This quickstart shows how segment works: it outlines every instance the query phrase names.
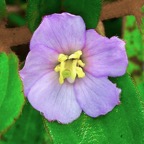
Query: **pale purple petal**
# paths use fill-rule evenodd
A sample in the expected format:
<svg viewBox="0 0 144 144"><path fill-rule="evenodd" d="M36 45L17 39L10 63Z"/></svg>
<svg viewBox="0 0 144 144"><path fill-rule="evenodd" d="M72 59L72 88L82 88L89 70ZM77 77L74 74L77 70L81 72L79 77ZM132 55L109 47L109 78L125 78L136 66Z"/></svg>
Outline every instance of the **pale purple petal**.
<svg viewBox="0 0 144 144"><path fill-rule="evenodd" d="M44 75L48 73L48 72L53 70L56 65L58 56L58 53L55 51L51 49L48 49L43 46L40 46L39 44L38 48L40 49L34 49L30 51L26 59L26 60L25 64L23 68L20 72L20 75L22 79L24 86L24 92L27 97L27 95L30 89L36 81Z"/></svg>
<svg viewBox="0 0 144 144"><path fill-rule="evenodd" d="M75 85L74 84L74 88L76 95L76 97L81 107L86 114L92 117L96 117L100 115L104 115L112 110L115 106L119 104L120 101L119 100L120 89L116 88L116 85L112 83L106 77L98 78L95 77L90 74L86 73L86 77L82 79L77 79Z"/></svg>
<svg viewBox="0 0 144 144"><path fill-rule="evenodd" d="M40 25L36 31L35 31L31 40L30 47L32 49L37 48L37 45L41 44L53 49L57 50L60 53L70 54L78 50L82 49L85 43L85 25L83 19L79 16L72 15L68 13L63 13L61 14L54 14L47 16L44 17Z"/></svg>
<svg viewBox="0 0 144 144"><path fill-rule="evenodd" d="M83 58L86 64L85 69L85 70L94 75L98 77L101 76L113 76L111 77L119 76L123 75L126 71L126 68L128 63L127 56L125 50L125 42L116 37L108 38L102 36L98 34L97 34L95 30L88 30L86 33L86 44L84 49L83 50Z"/></svg>
<svg viewBox="0 0 144 144"><path fill-rule="evenodd" d="M58 77L59 77L57 73L55 72L50 72L37 81L33 86L30 91L28 95L28 99L32 106L39 111L44 114L45 117L50 121L56 120L62 123L69 123L76 119L80 116L81 111L82 111L79 105L76 100L74 92L73 85L66 82L62 85L59 84Z"/></svg>

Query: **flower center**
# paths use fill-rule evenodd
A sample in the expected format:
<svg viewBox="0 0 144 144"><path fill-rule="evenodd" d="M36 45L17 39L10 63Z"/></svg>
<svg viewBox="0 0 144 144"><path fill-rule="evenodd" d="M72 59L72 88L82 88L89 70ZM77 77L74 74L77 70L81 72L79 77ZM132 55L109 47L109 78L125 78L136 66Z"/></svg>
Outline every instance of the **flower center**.
<svg viewBox="0 0 144 144"><path fill-rule="evenodd" d="M85 74L82 68L86 65L81 61L83 60L80 60L80 56L82 55L82 51L78 50L80 51L77 51L69 56L68 55L60 54L59 53L58 60L61 63L57 65L54 70L57 72L59 72L59 83L62 84L63 84L65 79L69 80L68 81L68 82L73 83L74 83L74 82L76 78L76 77L81 78L85 77Z"/></svg>

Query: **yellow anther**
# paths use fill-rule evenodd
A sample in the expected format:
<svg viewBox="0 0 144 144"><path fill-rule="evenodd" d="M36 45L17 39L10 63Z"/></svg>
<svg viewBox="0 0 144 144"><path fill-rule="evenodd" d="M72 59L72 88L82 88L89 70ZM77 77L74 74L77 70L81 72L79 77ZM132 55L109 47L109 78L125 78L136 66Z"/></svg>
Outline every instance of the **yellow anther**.
<svg viewBox="0 0 144 144"><path fill-rule="evenodd" d="M79 78L81 78L85 77L85 73L83 72L82 68L78 67L76 67L76 72Z"/></svg>
<svg viewBox="0 0 144 144"><path fill-rule="evenodd" d="M80 60L78 60L78 65L82 67L86 66L85 65L85 63L84 63Z"/></svg>
<svg viewBox="0 0 144 144"><path fill-rule="evenodd" d="M85 65L80 59L81 54L82 56L82 51L78 51L73 54L69 56L62 54L59 55L58 60L61 63L55 67L54 70L57 72L59 72L59 83L62 84L63 84L65 79L67 79L68 82L73 83L75 81L76 77L81 78L82 78L86 75L85 74L83 71L82 67L86 66Z"/></svg>
<svg viewBox="0 0 144 144"><path fill-rule="evenodd" d="M59 62L63 62L67 60L68 58L68 56L63 54L59 54L58 60Z"/></svg>
<svg viewBox="0 0 144 144"><path fill-rule="evenodd" d="M60 65L58 65L53 69L57 72L61 71L60 70Z"/></svg>
<svg viewBox="0 0 144 144"><path fill-rule="evenodd" d="M70 55L68 58L69 59L79 59L82 54L82 51L78 50L80 51L75 52L75 53Z"/></svg>
<svg viewBox="0 0 144 144"><path fill-rule="evenodd" d="M62 61L60 64L60 71L63 71L65 67L66 62Z"/></svg>

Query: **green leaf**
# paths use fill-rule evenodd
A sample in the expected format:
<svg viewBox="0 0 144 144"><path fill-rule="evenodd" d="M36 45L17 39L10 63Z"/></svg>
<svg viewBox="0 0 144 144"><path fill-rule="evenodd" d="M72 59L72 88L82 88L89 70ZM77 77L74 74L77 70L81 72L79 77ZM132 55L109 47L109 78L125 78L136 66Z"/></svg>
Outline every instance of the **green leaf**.
<svg viewBox="0 0 144 144"><path fill-rule="evenodd" d="M36 28L37 28L41 21L43 16L46 15L54 13L60 12L61 5L61 1L59 0L35 0L37 1L33 0L29 0L28 2L27 13L27 20L29 29L30 29L33 33Z"/></svg>
<svg viewBox="0 0 144 144"><path fill-rule="evenodd" d="M0 21L4 16L5 18L6 12L6 5L5 0L0 0Z"/></svg>
<svg viewBox="0 0 144 144"><path fill-rule="evenodd" d="M25 20L20 14L14 13L10 13L10 15L9 13L7 17L8 17L9 24L11 25L20 26L24 26L25 24Z"/></svg>
<svg viewBox="0 0 144 144"><path fill-rule="evenodd" d="M89 30L91 28L95 29L99 20L101 9L102 4L101 0L64 0L63 5L63 9L66 11L70 12L70 13L82 16L82 17L84 20L86 24L86 26Z"/></svg>
<svg viewBox="0 0 144 144"><path fill-rule="evenodd" d="M122 34L122 29L121 31L122 25L122 18L114 18L116 19L112 19L103 21L104 26L106 35L106 37L112 38L110 37L114 36L118 36L120 38Z"/></svg>
<svg viewBox="0 0 144 144"><path fill-rule="evenodd" d="M142 82L138 84L138 89L144 101L144 81L142 81ZM142 76L141 78L143 78ZM143 76L144 76L144 75L143 74Z"/></svg>
<svg viewBox="0 0 144 144"><path fill-rule="evenodd" d="M21 111L24 104L24 98L22 86L22 83L18 74L18 61L17 57L13 54L10 54L8 57L5 53L1 53L0 56L0 133L4 132L10 125L12 125L20 114Z"/></svg>
<svg viewBox="0 0 144 144"><path fill-rule="evenodd" d="M136 64L133 62L129 61L129 63L127 71L132 74L133 72L137 71L141 71L141 70L140 66Z"/></svg>
<svg viewBox="0 0 144 144"><path fill-rule="evenodd" d="M45 130L43 124L42 118L39 112L33 109L30 104L27 103L24 107L23 112L22 110L22 115L20 117L7 133L4 135L3 136L1 140L0 139L0 144L51 144L49 139L47 139Z"/></svg>
<svg viewBox="0 0 144 144"><path fill-rule="evenodd" d="M144 16L141 24L138 29L137 23L136 20L137 19L133 16L128 16L125 18L124 25L124 36L123 34L124 39L126 42L126 46L127 54L129 59L129 63L127 71L132 74L133 77L137 84L141 83L141 81L143 81L142 71L143 71L144 53ZM142 9L142 12L144 12L144 6ZM139 29L140 27L142 29Z"/></svg>
<svg viewBox="0 0 144 144"><path fill-rule="evenodd" d="M127 53L129 58L133 57L137 57L140 60L144 60L143 56L144 52L144 40L143 36L141 32L138 28L135 17L133 16L127 16L125 20L124 33L124 39L126 42L126 47ZM143 25L144 27L144 22Z"/></svg>
<svg viewBox="0 0 144 144"><path fill-rule="evenodd" d="M117 84L118 87L122 89L121 98L121 104L115 107L111 112L104 116L101 116L97 118L92 118L84 114L81 115L79 119L70 124L66 125L60 124L56 122L48 122L45 120L46 125L47 129L51 135L54 144L66 144L70 143L75 144L95 144L93 143L100 144L143 144L144 142L144 116L142 104L141 100L139 96L136 91L135 87L129 75L125 74L124 76L117 78L113 78L112 81Z"/></svg>

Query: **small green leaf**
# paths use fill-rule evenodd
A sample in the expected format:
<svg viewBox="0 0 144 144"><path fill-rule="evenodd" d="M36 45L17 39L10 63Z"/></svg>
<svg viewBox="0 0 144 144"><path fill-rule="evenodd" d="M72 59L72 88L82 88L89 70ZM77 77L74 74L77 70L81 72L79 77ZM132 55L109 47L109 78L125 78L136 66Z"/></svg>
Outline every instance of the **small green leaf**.
<svg viewBox="0 0 144 144"><path fill-rule="evenodd" d="M0 21L4 16L5 18L6 12L6 5L5 0L0 0Z"/></svg>
<svg viewBox="0 0 144 144"><path fill-rule="evenodd" d="M0 56L0 133L4 132L11 124L15 122L16 118L19 116L21 111L24 104L24 98L22 86L22 83L18 74L18 61L17 57L13 54L10 54L8 57L5 53L1 53Z"/></svg>
<svg viewBox="0 0 144 144"><path fill-rule="evenodd" d="M144 142L144 116L142 104L141 100L139 96L136 91L135 87L129 75L125 74L124 76L117 78L113 78L112 81L117 84L118 87L122 89L121 98L121 104L117 106L109 113L107 115L96 118L92 118L84 114L81 115L79 119L70 124L66 125L60 124L56 122L48 122L45 120L46 125L47 129L51 135L54 144L66 144L70 143L75 144L95 144L93 143L102 144L143 144Z"/></svg>
<svg viewBox="0 0 144 144"><path fill-rule="evenodd" d="M140 71L141 70L140 66L136 64L133 62L129 61L128 67L127 71L132 74L134 71Z"/></svg>
<svg viewBox="0 0 144 144"><path fill-rule="evenodd" d="M133 16L127 16L125 20L124 33L124 39L126 42L126 47L127 53L129 58L133 57L137 57L138 59L142 61L143 60L144 60L143 56L144 52L144 43L143 45L144 41L143 34L141 32L138 28L135 17ZM144 27L144 22L143 25Z"/></svg>
<svg viewBox="0 0 144 144"><path fill-rule="evenodd" d="M63 8L64 10L74 14L82 16L82 17L84 20L86 24L86 26L89 30L91 28L95 29L99 20L99 18L101 10L102 3L101 0L64 0L63 4Z"/></svg>
<svg viewBox="0 0 144 144"><path fill-rule="evenodd" d="M41 21L43 16L46 15L54 13L60 12L61 5L61 1L59 0L35 0L37 1L33 0L29 0L28 2L27 13L27 20L29 29L30 29L33 33L36 28L37 28Z"/></svg>
<svg viewBox="0 0 144 144"><path fill-rule="evenodd" d="M23 17L22 18L20 14L14 13L9 13L7 17L8 17L8 20L11 25L22 26L26 25L25 24L25 19Z"/></svg>
<svg viewBox="0 0 144 144"><path fill-rule="evenodd" d="M144 54L144 17L143 17L141 25L140 24L138 29L137 23L136 20L137 19L133 16L126 16L124 23L124 30L123 28L124 33L123 37L126 42L126 46L127 54L129 59L129 63L127 71L132 74L133 77L137 84L137 85L143 81L143 77L142 74L143 70ZM142 12L144 12L144 6L142 9ZM140 27L142 29L139 29Z"/></svg>
<svg viewBox="0 0 144 144"><path fill-rule="evenodd" d="M33 109L30 104L26 103L23 110L21 115L20 117L7 133L5 133L0 141L0 144L51 144L49 140L47 139L45 130L43 124L42 118L39 112Z"/></svg>

